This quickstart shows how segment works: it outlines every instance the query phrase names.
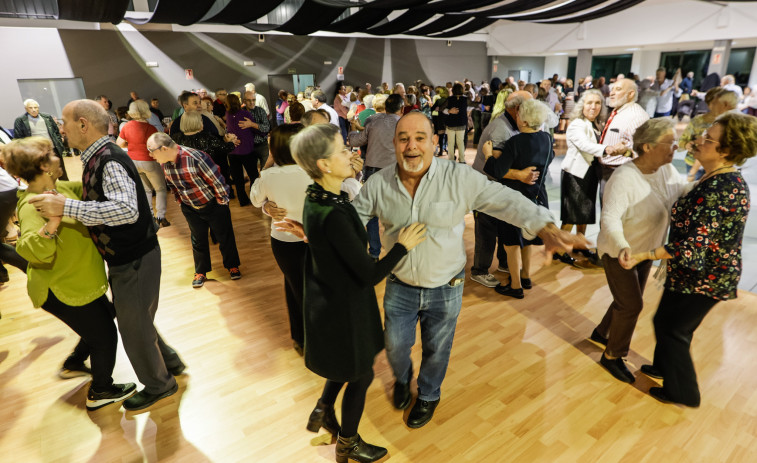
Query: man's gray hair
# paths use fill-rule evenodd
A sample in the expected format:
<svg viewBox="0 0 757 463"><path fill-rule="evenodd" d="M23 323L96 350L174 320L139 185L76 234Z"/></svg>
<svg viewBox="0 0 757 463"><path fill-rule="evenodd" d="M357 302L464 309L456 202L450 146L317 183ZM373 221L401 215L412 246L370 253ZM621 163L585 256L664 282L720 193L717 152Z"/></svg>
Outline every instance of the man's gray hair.
<svg viewBox="0 0 757 463"><path fill-rule="evenodd" d="M675 132L675 122L669 118L654 118L648 120L636 129L633 135L633 150L640 156L644 154L642 150L644 144L656 143L663 136L669 132Z"/></svg>
<svg viewBox="0 0 757 463"><path fill-rule="evenodd" d="M617 83L627 82L627 84L625 84L630 86L630 90L634 90L634 99L627 102L637 102L639 97L639 86L634 82L636 81L626 78L617 81Z"/></svg>
<svg viewBox="0 0 757 463"><path fill-rule="evenodd" d="M322 90L315 90L312 94L312 98L322 103L326 103L327 99L326 96Z"/></svg>
<svg viewBox="0 0 757 463"><path fill-rule="evenodd" d="M36 100L29 98L31 99L26 99L23 103L25 108L31 104L36 104L39 106L38 102Z"/></svg>
<svg viewBox="0 0 757 463"><path fill-rule="evenodd" d="M255 86L254 84L250 82L251 83L246 83L245 86L244 85L246 91L255 91Z"/></svg>
<svg viewBox="0 0 757 463"><path fill-rule="evenodd" d="M590 89L583 92L580 98L576 104L573 110L569 116L569 120L572 121L575 119L585 119L583 112L586 97L590 95L594 95L600 98L601 107L601 111L597 118L601 120L604 119L604 115L606 112L603 95L601 91L597 89Z"/></svg>
<svg viewBox="0 0 757 463"><path fill-rule="evenodd" d="M305 128L293 137L290 143L291 152L296 163L313 179L319 179L323 177L323 173L317 165L317 161L321 159L326 159L331 158L335 136L340 133L339 128L332 124L314 124Z"/></svg>
<svg viewBox="0 0 757 463"><path fill-rule="evenodd" d="M72 116L75 121L77 121L82 118L87 120L92 127L97 131L103 134L107 134L110 122L110 118L104 108L97 102L90 100L77 100L72 103Z"/></svg>
<svg viewBox="0 0 757 463"><path fill-rule="evenodd" d="M163 132L155 132L147 139L147 144L153 145L154 149L158 149L162 147L171 147L177 145L172 138L167 134Z"/></svg>
<svg viewBox="0 0 757 463"><path fill-rule="evenodd" d="M522 95L515 95L510 97L508 97L505 102L505 110L511 110L517 108L526 101L525 97Z"/></svg>

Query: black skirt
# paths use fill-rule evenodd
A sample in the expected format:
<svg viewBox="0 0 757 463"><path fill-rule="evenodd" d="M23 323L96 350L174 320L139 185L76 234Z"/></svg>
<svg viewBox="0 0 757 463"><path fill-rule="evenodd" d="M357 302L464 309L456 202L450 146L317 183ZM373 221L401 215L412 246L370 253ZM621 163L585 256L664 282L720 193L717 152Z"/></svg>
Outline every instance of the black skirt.
<svg viewBox="0 0 757 463"><path fill-rule="evenodd" d="M565 171L562 172L561 187L561 221L565 224L592 224L596 223L596 204L597 190L599 182L598 171L599 165L595 159L587 172L584 178L577 177Z"/></svg>

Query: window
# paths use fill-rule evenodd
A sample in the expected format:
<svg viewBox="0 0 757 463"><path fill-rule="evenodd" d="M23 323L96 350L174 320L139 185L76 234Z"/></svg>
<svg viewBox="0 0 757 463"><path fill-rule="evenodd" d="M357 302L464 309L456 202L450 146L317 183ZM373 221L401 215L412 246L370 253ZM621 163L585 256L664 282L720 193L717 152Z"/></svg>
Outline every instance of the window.
<svg viewBox="0 0 757 463"><path fill-rule="evenodd" d="M22 97L22 101L30 98L36 100L39 104L41 112L53 115L59 118L61 116L63 107L69 102L74 100L86 98L82 78L65 78L63 79L19 79L18 83L20 91Z"/></svg>

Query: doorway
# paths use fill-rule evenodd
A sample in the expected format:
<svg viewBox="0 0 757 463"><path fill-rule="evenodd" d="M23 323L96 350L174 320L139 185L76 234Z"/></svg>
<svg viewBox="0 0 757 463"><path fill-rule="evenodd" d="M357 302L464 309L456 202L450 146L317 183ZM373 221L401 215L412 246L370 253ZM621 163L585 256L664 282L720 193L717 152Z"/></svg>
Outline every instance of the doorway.
<svg viewBox="0 0 757 463"><path fill-rule="evenodd" d="M275 120L275 116L274 112L278 98L278 92L283 89L295 95L300 92L303 92L309 86L315 86L316 82L315 78L315 74L277 74L273 75L268 75L269 99L269 108L271 112L272 119Z"/></svg>

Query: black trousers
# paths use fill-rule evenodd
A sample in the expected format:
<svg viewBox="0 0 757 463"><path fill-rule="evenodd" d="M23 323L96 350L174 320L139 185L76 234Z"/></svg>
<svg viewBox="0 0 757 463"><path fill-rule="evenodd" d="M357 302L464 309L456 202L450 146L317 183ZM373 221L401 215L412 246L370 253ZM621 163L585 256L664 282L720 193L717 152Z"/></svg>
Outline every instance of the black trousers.
<svg viewBox="0 0 757 463"><path fill-rule="evenodd" d="M253 150L253 154L259 162L260 170L264 167L268 159L269 153L269 144L267 139L263 140L265 141L260 142L256 142Z"/></svg>
<svg viewBox="0 0 757 463"><path fill-rule="evenodd" d="M237 249L228 205L221 205L213 200L200 209L195 209L182 203L181 209L188 223L190 229L195 269L195 273L207 273L212 269L208 237L209 228L218 242L220 251L222 255L224 267L228 269L240 266L240 261Z"/></svg>
<svg viewBox="0 0 757 463"><path fill-rule="evenodd" d="M48 291L48 297L42 308L62 321L82 338L75 352L83 355L86 348L81 344L86 344L90 350L92 375L92 389L99 391L106 389L113 383L112 374L115 363L118 338L115 324L113 320L114 310L111 303L105 295L83 306L72 307L65 304L56 298L52 291Z"/></svg>
<svg viewBox="0 0 757 463"><path fill-rule="evenodd" d="M654 354L654 365L664 376L663 385L664 391L669 398L676 402L691 406L698 406L700 402L700 395L694 366L690 351L693 334L709 311L717 304L718 300L700 294L683 294L670 291L666 288L663 293L659 306L653 320L657 342Z"/></svg>
<svg viewBox="0 0 757 463"><path fill-rule="evenodd" d="M4 238L7 234L7 226L15 211L17 203L17 190L9 190L0 193L0 239ZM6 244L0 243L0 273L8 273L2 264L7 263L16 267L25 273L29 263L17 253L14 247Z"/></svg>
<svg viewBox="0 0 757 463"><path fill-rule="evenodd" d="M229 155L225 152L221 153L216 153L215 155L211 155L212 160L218 165L221 174L224 178L225 184L231 186L231 180L229 176L229 163L228 159Z"/></svg>
<svg viewBox="0 0 757 463"><path fill-rule="evenodd" d="M495 248L500 266L507 267L507 255L501 240L499 247L497 244L502 222L494 217L488 215L478 211L474 211L474 233L475 237L474 256L474 261L471 271L472 275L487 275L492 264Z"/></svg>
<svg viewBox="0 0 757 463"><path fill-rule="evenodd" d="M246 154L233 154L229 155L230 171L236 190L237 197L241 206L245 206L251 202L245 188L244 171L246 171L251 185L259 175L257 164L258 157L253 153Z"/></svg>
<svg viewBox="0 0 757 463"><path fill-rule="evenodd" d="M284 276L285 282L285 294L289 317L290 331L292 340L304 347L303 297L304 285L304 268L307 245L303 241L291 242L282 241L271 237L271 248L275 259Z"/></svg>

